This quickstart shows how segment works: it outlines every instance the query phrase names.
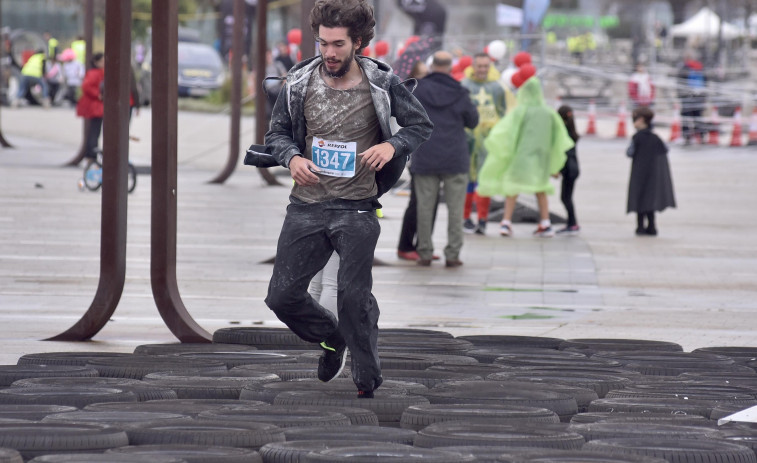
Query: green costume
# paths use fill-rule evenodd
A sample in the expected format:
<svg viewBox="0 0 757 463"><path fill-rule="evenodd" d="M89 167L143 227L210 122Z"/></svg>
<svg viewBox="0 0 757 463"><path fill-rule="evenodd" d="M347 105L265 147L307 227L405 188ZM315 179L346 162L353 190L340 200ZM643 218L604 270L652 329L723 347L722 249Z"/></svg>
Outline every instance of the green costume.
<svg viewBox="0 0 757 463"><path fill-rule="evenodd" d="M486 158L486 150L483 144L484 140L493 127L505 113L506 109L505 91L498 81L491 81L481 82L467 77L461 82L462 86L469 90L471 99L479 114L479 124L473 129L465 129L468 136L471 157L469 181L475 182Z"/></svg>
<svg viewBox="0 0 757 463"><path fill-rule="evenodd" d="M478 185L478 194L486 196L515 196L521 193L554 193L554 188L550 181L550 175L558 173L566 162L566 151L575 146L562 120L556 111L547 106L544 101L540 81L535 77L531 77L521 86L516 96L517 105L502 118L493 128L483 143L489 154L479 174Z"/></svg>

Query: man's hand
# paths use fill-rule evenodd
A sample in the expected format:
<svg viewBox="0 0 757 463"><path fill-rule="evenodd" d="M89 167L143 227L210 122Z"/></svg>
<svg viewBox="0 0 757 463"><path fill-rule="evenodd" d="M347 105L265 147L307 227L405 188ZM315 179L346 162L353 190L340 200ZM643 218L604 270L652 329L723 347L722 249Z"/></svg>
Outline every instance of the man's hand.
<svg viewBox="0 0 757 463"><path fill-rule="evenodd" d="M305 186L311 186L319 183L319 178L312 172L319 172L319 170L313 162L301 156L294 156L290 161L289 167L292 177L298 185Z"/></svg>
<svg viewBox="0 0 757 463"><path fill-rule="evenodd" d="M394 146L387 142L383 142L368 149L362 153L360 153L362 165L368 165L372 170L379 171L393 158L395 151Z"/></svg>

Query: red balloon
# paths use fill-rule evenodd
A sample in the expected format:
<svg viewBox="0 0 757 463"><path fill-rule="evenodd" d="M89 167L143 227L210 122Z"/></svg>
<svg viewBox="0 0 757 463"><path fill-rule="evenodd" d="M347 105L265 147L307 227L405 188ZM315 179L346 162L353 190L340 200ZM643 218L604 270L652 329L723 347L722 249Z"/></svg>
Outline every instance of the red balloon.
<svg viewBox="0 0 757 463"><path fill-rule="evenodd" d="M472 57L468 55L464 55L459 59L458 64L459 65L461 70L463 70L472 65L473 61Z"/></svg>
<svg viewBox="0 0 757 463"><path fill-rule="evenodd" d="M296 29L291 29L287 34L287 39L290 44L300 45L302 41L302 32L300 29L294 28Z"/></svg>
<svg viewBox="0 0 757 463"><path fill-rule="evenodd" d="M521 75L523 82L524 82L535 75L536 73L536 69L531 63L527 63L520 67L519 71L518 71Z"/></svg>
<svg viewBox="0 0 757 463"><path fill-rule="evenodd" d="M524 51L522 51L518 53L513 57L513 63L519 68L526 64L530 64L532 62L530 54Z"/></svg>
<svg viewBox="0 0 757 463"><path fill-rule="evenodd" d="M516 72L512 75L511 80L512 83L515 88L518 88L523 84L524 80L519 70L518 72Z"/></svg>
<svg viewBox="0 0 757 463"><path fill-rule="evenodd" d="M377 57L380 57L388 55L389 51L389 43L383 40L379 40L381 41L377 41L374 47L375 49L375 53Z"/></svg>
<svg viewBox="0 0 757 463"><path fill-rule="evenodd" d="M371 56L371 48L368 46L361 51L360 55L365 56Z"/></svg>
<svg viewBox="0 0 757 463"><path fill-rule="evenodd" d="M406 47L411 44L420 40L420 37L415 35L413 35L407 39L404 45Z"/></svg>

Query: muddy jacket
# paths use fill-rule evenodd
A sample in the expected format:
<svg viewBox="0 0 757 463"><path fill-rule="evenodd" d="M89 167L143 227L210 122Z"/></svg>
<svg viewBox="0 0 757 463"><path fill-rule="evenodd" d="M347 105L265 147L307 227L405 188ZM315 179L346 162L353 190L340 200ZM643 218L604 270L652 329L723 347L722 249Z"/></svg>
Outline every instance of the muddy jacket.
<svg viewBox="0 0 757 463"><path fill-rule="evenodd" d="M386 64L366 57L355 57L370 83L372 98L381 129L381 141L390 143L395 149L394 158L375 174L380 196L396 182L405 166L408 156L422 143L428 139L433 129L433 125L419 102ZM322 62L320 55L300 63L291 69L274 107L269 130L265 137L265 143L278 164L287 167L294 156L301 155L306 149L306 125L304 115L304 103L309 80L313 71L316 71ZM393 115L402 128L395 134L391 133L390 120Z"/></svg>

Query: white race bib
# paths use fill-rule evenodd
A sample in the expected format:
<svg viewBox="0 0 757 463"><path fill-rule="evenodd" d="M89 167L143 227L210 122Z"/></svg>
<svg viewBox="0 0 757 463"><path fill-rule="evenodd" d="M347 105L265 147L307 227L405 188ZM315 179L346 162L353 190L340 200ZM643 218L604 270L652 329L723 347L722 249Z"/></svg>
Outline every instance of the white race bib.
<svg viewBox="0 0 757 463"><path fill-rule="evenodd" d="M354 177L356 164L356 142L343 142L324 140L317 137L313 137L312 148L312 161L318 168L321 174L336 177Z"/></svg>

